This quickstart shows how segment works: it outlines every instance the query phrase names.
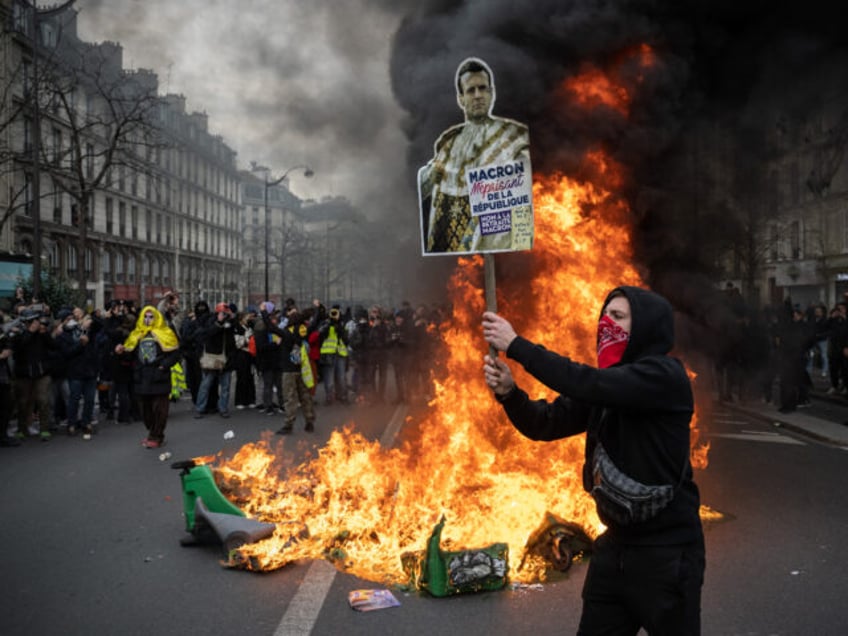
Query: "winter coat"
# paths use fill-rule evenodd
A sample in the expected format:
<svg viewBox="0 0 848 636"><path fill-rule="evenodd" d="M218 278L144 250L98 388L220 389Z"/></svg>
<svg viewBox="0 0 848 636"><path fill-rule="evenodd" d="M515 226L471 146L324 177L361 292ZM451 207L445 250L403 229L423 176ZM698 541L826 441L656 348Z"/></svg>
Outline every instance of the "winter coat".
<svg viewBox="0 0 848 636"><path fill-rule="evenodd" d="M93 320L86 335L88 340L84 345L81 339L84 333L79 326L71 328L65 327L56 339L56 343L66 364L65 378L76 380L85 380L96 379L99 375L101 364L102 349L99 345L97 337L101 328L101 323Z"/></svg>

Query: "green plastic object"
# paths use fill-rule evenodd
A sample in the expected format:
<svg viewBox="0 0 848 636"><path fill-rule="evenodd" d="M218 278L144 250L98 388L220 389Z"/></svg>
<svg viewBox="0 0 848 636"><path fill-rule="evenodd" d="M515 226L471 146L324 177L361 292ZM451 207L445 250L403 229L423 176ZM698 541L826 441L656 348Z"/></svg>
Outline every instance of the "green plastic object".
<svg viewBox="0 0 848 636"><path fill-rule="evenodd" d="M208 511L245 517L245 513L228 500L220 491L215 482L213 473L209 466L199 465L188 469L181 476L182 482L184 511L186 519L186 530L190 533L195 527L195 499L200 496Z"/></svg>
<svg viewBox="0 0 848 636"><path fill-rule="evenodd" d="M501 589L506 585L508 577L508 545L504 543L495 543L484 548L458 551L442 551L441 546L441 535L445 522L444 515L429 538L426 551L407 552L401 555L402 564L412 586L425 590L435 597L443 597L457 594Z"/></svg>

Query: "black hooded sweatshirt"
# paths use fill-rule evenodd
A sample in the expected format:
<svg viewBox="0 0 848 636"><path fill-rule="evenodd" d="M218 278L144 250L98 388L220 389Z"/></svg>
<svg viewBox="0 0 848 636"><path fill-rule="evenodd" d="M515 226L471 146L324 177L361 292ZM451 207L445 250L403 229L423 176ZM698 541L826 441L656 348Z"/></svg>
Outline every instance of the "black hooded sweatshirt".
<svg viewBox="0 0 848 636"><path fill-rule="evenodd" d="M500 400L514 426L525 436L534 440L553 440L580 434L590 430L596 435L617 467L632 478L649 485L671 484L677 487L673 501L653 519L624 527L600 515L610 536L625 545L671 545L704 542L699 514L699 492L693 480L689 456L689 423L695 407L691 386L685 367L679 360L668 355L672 348L674 336L672 307L663 297L641 288L624 286L612 291L621 291L630 303L632 321L629 341L621 361L610 368L600 369L572 361L518 336L510 345L505 354L521 364L531 375L560 394L553 402L529 400L527 393L517 387ZM585 466L591 466L594 447L591 434L586 446ZM588 491L592 480L584 478L584 486Z"/></svg>

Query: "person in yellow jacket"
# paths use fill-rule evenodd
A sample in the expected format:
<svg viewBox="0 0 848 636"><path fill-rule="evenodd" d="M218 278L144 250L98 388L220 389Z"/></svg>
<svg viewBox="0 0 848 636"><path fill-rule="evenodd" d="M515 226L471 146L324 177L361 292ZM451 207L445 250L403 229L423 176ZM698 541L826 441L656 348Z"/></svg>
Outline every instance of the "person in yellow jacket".
<svg viewBox="0 0 848 636"><path fill-rule="evenodd" d="M347 386L345 376L348 351L348 336L341 321L341 314L337 305L330 310L328 318L321 326L319 330L320 355L319 364L325 391L325 402L328 406L337 400L343 403L347 403Z"/></svg>
<svg viewBox="0 0 848 636"><path fill-rule="evenodd" d="M140 402L142 417L149 434L141 443L145 448L159 448L164 442L164 433L168 418L171 387L171 369L181 357L177 335L166 323L160 312L155 307L147 305L142 309L134 329L123 343L115 346L115 353L119 356L134 359L134 391Z"/></svg>

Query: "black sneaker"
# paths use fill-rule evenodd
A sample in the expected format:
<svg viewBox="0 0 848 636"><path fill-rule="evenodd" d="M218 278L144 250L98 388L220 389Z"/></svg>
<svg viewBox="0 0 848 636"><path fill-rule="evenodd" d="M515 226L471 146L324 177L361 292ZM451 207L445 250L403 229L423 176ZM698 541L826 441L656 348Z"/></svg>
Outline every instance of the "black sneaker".
<svg viewBox="0 0 848 636"><path fill-rule="evenodd" d="M288 426L284 426L276 431L276 434L281 435L287 435L292 433L293 432L293 428Z"/></svg>
<svg viewBox="0 0 848 636"><path fill-rule="evenodd" d="M229 411L222 411L221 410L220 415L222 418L229 418L230 416L230 415Z"/></svg>
<svg viewBox="0 0 848 636"><path fill-rule="evenodd" d="M304 430L306 431L304 432L314 432L314 424L310 422L311 423L307 423Z"/></svg>

